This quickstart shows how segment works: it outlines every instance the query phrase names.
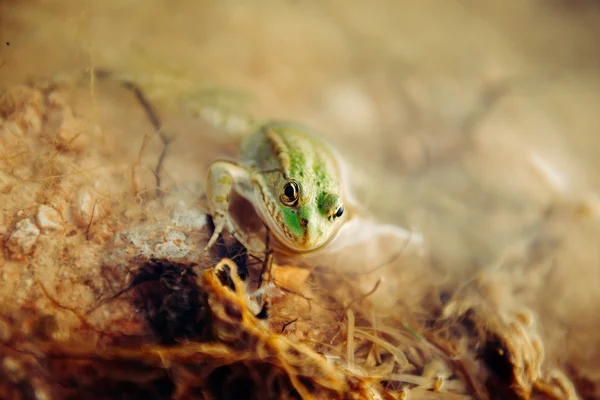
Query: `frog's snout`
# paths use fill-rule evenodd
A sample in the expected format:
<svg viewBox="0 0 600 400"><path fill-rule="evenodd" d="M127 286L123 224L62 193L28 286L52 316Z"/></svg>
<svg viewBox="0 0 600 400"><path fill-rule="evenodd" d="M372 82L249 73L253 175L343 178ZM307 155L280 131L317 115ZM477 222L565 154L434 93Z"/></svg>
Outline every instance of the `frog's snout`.
<svg viewBox="0 0 600 400"><path fill-rule="evenodd" d="M312 249L320 246L321 244L322 238L325 233L325 231L321 225L314 220L305 220L307 224L303 225L305 232L305 241L304 245L308 248Z"/></svg>

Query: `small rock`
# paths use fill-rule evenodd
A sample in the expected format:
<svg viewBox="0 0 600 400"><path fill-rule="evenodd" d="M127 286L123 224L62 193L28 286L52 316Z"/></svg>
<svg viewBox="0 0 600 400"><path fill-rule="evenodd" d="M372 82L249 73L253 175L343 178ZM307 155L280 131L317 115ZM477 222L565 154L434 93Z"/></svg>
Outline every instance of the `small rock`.
<svg viewBox="0 0 600 400"><path fill-rule="evenodd" d="M190 247L186 243L187 237L184 233L177 231L169 231L165 236L165 242L158 244L154 247L155 257L169 259L182 259L190 253Z"/></svg>
<svg viewBox="0 0 600 400"><path fill-rule="evenodd" d="M44 205L40 205L37 212L36 219L38 227L43 231L59 231L63 229L62 219L58 212L50 206Z"/></svg>
<svg viewBox="0 0 600 400"><path fill-rule="evenodd" d="M192 209L182 210L175 211L172 215L172 222L176 227L185 229L190 231L197 230L201 230L205 229L207 222L207 215L203 210L196 208Z"/></svg>
<svg viewBox="0 0 600 400"><path fill-rule="evenodd" d="M105 265L123 266L127 265L131 267L142 264L151 258L174 260L179 262L190 263L198 262L202 256L203 244L198 245L197 241L192 238L189 231L183 229L179 230L171 229L171 220L164 220L157 223L140 225L116 234L112 250L107 253L104 261Z"/></svg>
<svg viewBox="0 0 600 400"><path fill-rule="evenodd" d="M26 218L16 223L16 229L12 232L7 241L6 246L14 260L22 260L24 256L30 254L40 233L40 231L30 218Z"/></svg>
<svg viewBox="0 0 600 400"><path fill-rule="evenodd" d="M85 188L79 190L74 198L72 206L72 214L74 218L74 222L81 228L85 228L89 225L92 218L97 219L101 214L101 210L91 192Z"/></svg>

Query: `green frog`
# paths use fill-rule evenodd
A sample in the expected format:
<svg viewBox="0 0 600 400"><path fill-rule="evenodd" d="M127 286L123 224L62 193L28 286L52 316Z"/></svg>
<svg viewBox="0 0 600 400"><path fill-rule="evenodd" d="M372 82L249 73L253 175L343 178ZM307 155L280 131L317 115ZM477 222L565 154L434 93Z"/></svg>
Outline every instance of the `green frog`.
<svg viewBox="0 0 600 400"><path fill-rule="evenodd" d="M321 249L331 241L348 218L345 204L347 200L343 166L340 158L331 147L302 125L286 122L272 121L258 124L252 132L242 140L239 161L235 162L219 160L210 165L207 178L207 198L215 229L204 251L212 247L221 233L226 231L248 248L246 235L230 214L230 200L234 192L252 205L256 213L276 243L278 249L285 253L306 253Z"/></svg>

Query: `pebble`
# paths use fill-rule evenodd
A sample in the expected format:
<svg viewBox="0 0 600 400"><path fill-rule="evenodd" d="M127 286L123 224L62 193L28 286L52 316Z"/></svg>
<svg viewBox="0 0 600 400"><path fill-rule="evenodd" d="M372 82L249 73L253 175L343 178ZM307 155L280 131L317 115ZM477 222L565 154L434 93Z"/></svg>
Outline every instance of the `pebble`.
<svg viewBox="0 0 600 400"><path fill-rule="evenodd" d="M38 226L41 230L45 232L50 231L59 231L63 229L62 219L58 212L50 206L44 205L39 205L36 217L36 221Z"/></svg>
<svg viewBox="0 0 600 400"><path fill-rule="evenodd" d="M95 200L89 190L82 188L77 193L73 201L72 207L74 222L81 228L85 228L89 225L92 218L92 212L94 218L98 218L101 214L99 205L94 206Z"/></svg>
<svg viewBox="0 0 600 400"><path fill-rule="evenodd" d="M203 210L195 208L195 209L180 210L173 212L172 217L172 222L176 227L185 229L190 231L197 230L201 230L205 229L207 222L207 215Z"/></svg>
<svg viewBox="0 0 600 400"><path fill-rule="evenodd" d="M177 231L169 231L165 236L165 242L158 244L153 248L155 252L154 256L158 258L171 259L180 259L186 257L190 252L190 247L186 243L187 237L184 233Z"/></svg>
<svg viewBox="0 0 600 400"><path fill-rule="evenodd" d="M16 227L7 240L6 246L14 260L22 260L24 256L30 254L40 234L40 230L29 217L16 223Z"/></svg>

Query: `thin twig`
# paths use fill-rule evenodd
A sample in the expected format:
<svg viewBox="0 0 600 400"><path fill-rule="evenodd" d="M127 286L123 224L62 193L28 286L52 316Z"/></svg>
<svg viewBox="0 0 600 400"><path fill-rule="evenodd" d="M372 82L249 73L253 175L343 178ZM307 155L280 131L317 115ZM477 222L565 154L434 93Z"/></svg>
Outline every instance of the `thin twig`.
<svg viewBox="0 0 600 400"><path fill-rule="evenodd" d="M90 220L87 226L86 231L86 240L90 241L89 235L89 231L93 221L95 210L97 203L98 200L96 199L93 206L91 213Z"/></svg>
<svg viewBox="0 0 600 400"><path fill-rule="evenodd" d="M161 171L167 154L168 148L173 138L168 137L162 130L162 125L156 111L140 87L135 83L131 81L122 81L122 85L133 93L145 112L148 118L153 126L163 145L157 164L153 171L156 183L156 195L159 196L161 192Z"/></svg>
<svg viewBox="0 0 600 400"><path fill-rule="evenodd" d="M130 80L124 79L119 79L121 85L132 92L142 107L147 117L151 123L155 131L162 143L163 147L159 156L156 166L152 171L155 177L156 187L156 196L158 197L161 193L161 173L172 138L165 134L162 128L162 124L155 109L138 84ZM96 77L103 78L109 78L114 76L110 71L104 70L95 70L94 72Z"/></svg>
<svg viewBox="0 0 600 400"><path fill-rule="evenodd" d="M358 302L359 302L372 295L378 289L381 284L381 279L378 279L375 284L373 288L368 292L358 297L353 299L342 311L341 314L345 314L351 307L353 305Z"/></svg>
<svg viewBox="0 0 600 400"><path fill-rule="evenodd" d="M359 276L368 275L379 270L384 268L390 265L398 259L406 250L411 243L412 235L415 233L411 230L408 238L407 238L403 247L401 250L395 253L386 261L380 265L368 270L355 273L351 272L344 273L349 276Z"/></svg>
<svg viewBox="0 0 600 400"><path fill-rule="evenodd" d="M288 326L298 321L299 319L300 318L296 318L292 320L283 324L280 334L281 333L282 335L287 327Z"/></svg>
<svg viewBox="0 0 600 400"><path fill-rule="evenodd" d="M265 247L265 258L263 262L263 265L260 272L257 290L261 288L263 282L263 278L264 274L268 272L270 277L271 268L273 260L272 250L270 248L270 233L268 229L266 230Z"/></svg>
<svg viewBox="0 0 600 400"><path fill-rule="evenodd" d="M156 197L160 196L161 192L161 170L168 150L168 146L172 139L162 135L160 131L159 134L163 143L163 147L160 154L157 164L153 172L155 176L156 186Z"/></svg>

